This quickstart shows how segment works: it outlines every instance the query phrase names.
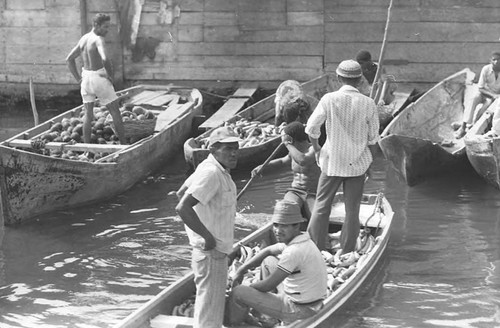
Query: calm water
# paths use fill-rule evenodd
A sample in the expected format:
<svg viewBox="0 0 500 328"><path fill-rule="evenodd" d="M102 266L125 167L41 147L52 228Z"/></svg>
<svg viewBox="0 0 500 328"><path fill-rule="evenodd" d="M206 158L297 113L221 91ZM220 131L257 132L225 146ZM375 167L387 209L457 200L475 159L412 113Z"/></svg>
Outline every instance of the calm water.
<svg viewBox="0 0 500 328"><path fill-rule="evenodd" d="M126 193L106 202L80 209L57 213L15 228L6 228L0 252L0 328L58 327L101 328L109 327L189 270L190 251L182 225L173 210L177 200L168 193L176 190L185 178L186 168L180 155L157 174ZM386 161L380 156L376 159L372 178L366 185L365 192L384 192L395 210L395 224L384 260L366 285L326 326L343 328L366 327L500 327L500 232L500 192L488 186L471 171L432 180L411 188L399 181ZM238 204L237 237L241 238L270 216L275 200L280 198L290 182L290 172L277 172L255 182ZM7 131L1 126L30 125L29 117L8 122L0 116L0 133ZM234 177L240 189L248 177L240 173Z"/></svg>

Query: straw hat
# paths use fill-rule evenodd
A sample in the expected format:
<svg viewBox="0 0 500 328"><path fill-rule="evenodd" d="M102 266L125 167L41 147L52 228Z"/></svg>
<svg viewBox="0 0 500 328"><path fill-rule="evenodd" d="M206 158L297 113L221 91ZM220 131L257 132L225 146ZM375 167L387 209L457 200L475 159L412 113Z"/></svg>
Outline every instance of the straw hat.
<svg viewBox="0 0 500 328"><path fill-rule="evenodd" d="M347 78L358 78L362 76L362 72L360 64L357 61L349 59L351 60L345 60L340 63L336 70L337 75Z"/></svg>
<svg viewBox="0 0 500 328"><path fill-rule="evenodd" d="M276 204L274 208L274 212L272 218L273 223L290 225L288 224L295 224L300 223L305 221L301 214L300 206L295 202L287 200L279 200Z"/></svg>

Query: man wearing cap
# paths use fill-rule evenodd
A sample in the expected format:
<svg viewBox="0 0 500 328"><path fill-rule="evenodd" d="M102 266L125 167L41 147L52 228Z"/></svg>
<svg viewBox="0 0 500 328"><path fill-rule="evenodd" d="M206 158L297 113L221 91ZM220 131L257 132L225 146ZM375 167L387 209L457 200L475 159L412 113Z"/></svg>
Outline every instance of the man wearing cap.
<svg viewBox="0 0 500 328"><path fill-rule="evenodd" d="M307 122L306 131L310 138L316 154L316 159L321 171L318 186L316 199L307 230L320 250L325 248L330 213L333 200L338 188L343 184L346 213L346 218L342 228L341 237L341 244L344 254L354 250L360 227L359 220L359 210L363 191L365 176L373 160L372 153L378 140L379 121L375 103L371 98L361 94L356 88L362 75L360 64L353 60L346 60L340 63L336 71L338 79L343 85L338 91L325 94ZM318 142L321 133L320 126L326 121L326 143L321 147Z"/></svg>
<svg viewBox="0 0 500 328"><path fill-rule="evenodd" d="M312 316L320 310L323 305L322 300L327 296L327 275L325 262L320 252L307 233L301 232L300 225L303 221L298 204L287 200L281 200L276 203L272 219L275 235L278 242L263 249L238 269L233 281L232 300L241 307L251 308L260 313L287 323ZM247 271L261 265L261 280L248 285L240 285L242 278ZM272 293L277 289L279 293Z"/></svg>
<svg viewBox="0 0 500 328"><path fill-rule="evenodd" d="M200 163L194 172L184 183L177 193L180 200L175 209L184 223L190 244L193 248L192 255L192 266L196 288L196 298L194 314L194 328L221 328L223 320L228 268L228 255L232 250L234 238L234 223L236 212L236 186L230 175L230 169L236 168L239 145L238 135L229 127L221 127L214 130L209 137L209 145L210 153L207 159Z"/></svg>

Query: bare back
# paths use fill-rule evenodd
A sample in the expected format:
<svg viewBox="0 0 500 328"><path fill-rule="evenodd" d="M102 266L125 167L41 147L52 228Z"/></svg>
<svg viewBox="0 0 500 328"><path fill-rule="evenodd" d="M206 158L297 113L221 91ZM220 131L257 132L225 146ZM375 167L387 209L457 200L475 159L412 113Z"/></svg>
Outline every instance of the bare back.
<svg viewBox="0 0 500 328"><path fill-rule="evenodd" d="M103 38L97 35L92 31L83 36L80 40L79 45L81 51L81 55L84 69L89 70L95 71L100 69L104 67L103 62L103 58L98 50L104 51L104 42Z"/></svg>

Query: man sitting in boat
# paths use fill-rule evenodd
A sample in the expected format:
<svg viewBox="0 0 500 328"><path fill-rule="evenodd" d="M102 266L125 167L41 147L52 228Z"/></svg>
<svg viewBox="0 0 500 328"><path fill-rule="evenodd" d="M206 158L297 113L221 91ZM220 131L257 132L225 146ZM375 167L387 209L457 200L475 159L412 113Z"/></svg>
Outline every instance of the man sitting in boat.
<svg viewBox="0 0 500 328"><path fill-rule="evenodd" d="M301 123L296 121L286 125L282 137L282 142L286 147L289 153L285 156L277 159L272 160L266 165L266 170L272 170L290 165L293 173L293 180L291 186L284 195L284 199L298 203L301 209L302 215L309 221L314 204L319 176L321 172L316 162L314 150L305 131L305 126ZM252 170L252 176L263 173L263 166L260 165Z"/></svg>
<svg viewBox="0 0 500 328"><path fill-rule="evenodd" d="M458 139L463 137L474 122L474 117L479 118L494 100L500 97L500 80L499 76L500 68L500 52L496 51L491 54L490 64L484 66L481 71L478 82L478 91L472 100L471 106L465 109L463 117L463 121L456 133L456 138ZM476 113L476 107L482 103L482 107Z"/></svg>
<svg viewBox="0 0 500 328"><path fill-rule="evenodd" d="M286 324L312 316L322 308L323 304L322 300L327 296L327 275L325 262L319 250L306 232L302 232L300 228L303 221L298 204L287 200L280 200L275 206L272 220L274 227L274 232L278 242L263 249L245 263L237 270L233 280L232 300L239 306L245 308L251 308L259 313L279 320ZM261 267L261 280L248 285L240 284L246 272L258 266Z"/></svg>

